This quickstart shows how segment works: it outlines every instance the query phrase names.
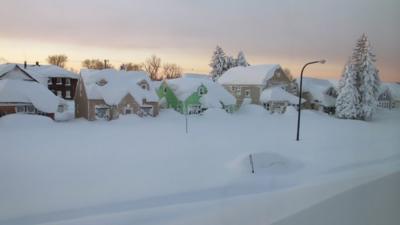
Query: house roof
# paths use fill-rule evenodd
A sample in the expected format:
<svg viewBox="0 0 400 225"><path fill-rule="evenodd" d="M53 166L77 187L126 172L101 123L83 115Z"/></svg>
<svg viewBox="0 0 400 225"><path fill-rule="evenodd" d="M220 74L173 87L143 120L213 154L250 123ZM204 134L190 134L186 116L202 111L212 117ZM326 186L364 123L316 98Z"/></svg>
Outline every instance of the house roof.
<svg viewBox="0 0 400 225"><path fill-rule="evenodd" d="M300 98L286 91L281 87L271 87L273 88L268 88L266 89L262 92L260 97L260 101L264 103L271 101L287 101L292 104L298 104ZM302 98L302 102L305 102L304 98L303 100Z"/></svg>
<svg viewBox="0 0 400 225"><path fill-rule="evenodd" d="M187 78L198 78L207 79L211 79L211 76L207 74L193 73L186 73L182 75L182 77Z"/></svg>
<svg viewBox="0 0 400 225"><path fill-rule="evenodd" d="M209 108L217 108L221 107L221 101L225 105L231 105L236 104L236 99L223 87L219 84L214 82L210 79L200 77L184 77L165 81L168 85L174 92L178 99L184 100L197 91L198 87L204 85L207 89L207 94L201 97L200 101L203 105Z"/></svg>
<svg viewBox="0 0 400 225"><path fill-rule="evenodd" d="M232 68L225 72L217 81L221 84L225 84L252 85L266 85L267 81L273 76L276 70L280 68L280 65L276 64L270 64L268 65L255 65L244 67L241 66Z"/></svg>
<svg viewBox="0 0 400 225"><path fill-rule="evenodd" d="M0 78L6 74L7 73L15 69L17 69L19 70L28 77L28 78L34 80L32 81L37 81L31 74L23 69L20 65L11 63L6 63L8 64L0 64Z"/></svg>
<svg viewBox="0 0 400 225"><path fill-rule="evenodd" d="M27 103L31 103L39 110L43 112L52 113L56 112L58 105L63 101L58 97L56 96L44 86L36 82L25 81L19 80L5 79L0 81L0 102Z"/></svg>
<svg viewBox="0 0 400 225"><path fill-rule="evenodd" d="M394 83L384 82L383 84L382 82L379 91L381 92L378 94L381 94L387 90L389 90L391 97L394 99L400 100L400 84L396 83Z"/></svg>
<svg viewBox="0 0 400 225"><path fill-rule="evenodd" d="M41 66L34 65L30 65L25 68L21 64L20 66L21 68L30 74L37 80L41 83L46 85L47 87L48 78L55 78L60 77L64 78L79 79L79 75L72 72L57 66L53 65L39 65Z"/></svg>
<svg viewBox="0 0 400 225"><path fill-rule="evenodd" d="M146 99L148 101L158 101L154 86L146 72L140 71L118 71L114 69L94 70L85 69L81 71L81 76L84 83L86 92L88 99L95 100L103 100L110 105L117 105L128 94L130 94L137 100L138 104L142 104L142 99ZM149 84L149 90L143 88L138 84L144 80ZM98 83L102 81L106 81L103 86Z"/></svg>
<svg viewBox="0 0 400 225"><path fill-rule="evenodd" d="M303 92L309 92L312 96L310 97L312 97L311 101L320 103L321 104L325 106L334 106L336 102L336 98L327 95L326 92L331 87L335 88L334 84L331 81L322 79L313 78L307 77L303 77ZM296 81L299 85L300 81L301 80L297 79Z"/></svg>

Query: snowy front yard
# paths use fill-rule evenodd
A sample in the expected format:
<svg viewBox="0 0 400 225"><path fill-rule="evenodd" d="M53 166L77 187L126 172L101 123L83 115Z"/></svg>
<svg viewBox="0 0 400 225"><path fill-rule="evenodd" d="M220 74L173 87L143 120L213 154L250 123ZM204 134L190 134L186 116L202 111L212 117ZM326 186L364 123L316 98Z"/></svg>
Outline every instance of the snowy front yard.
<svg viewBox="0 0 400 225"><path fill-rule="evenodd" d="M156 118L141 118L134 116L126 116L112 122L90 122L83 120L61 123L56 123L44 117L12 115L0 119L0 224L97 224L269 224L352 187L400 170L400 110L381 111L373 122L342 120L314 111L305 111L302 115L301 142L295 142L297 114L292 109L283 115L270 114L260 107L251 105L232 115L211 109L201 116L189 116L189 133L185 134L185 117L173 111L165 110ZM248 154L254 154L255 174L251 174ZM260 215L269 215L265 219Z"/></svg>

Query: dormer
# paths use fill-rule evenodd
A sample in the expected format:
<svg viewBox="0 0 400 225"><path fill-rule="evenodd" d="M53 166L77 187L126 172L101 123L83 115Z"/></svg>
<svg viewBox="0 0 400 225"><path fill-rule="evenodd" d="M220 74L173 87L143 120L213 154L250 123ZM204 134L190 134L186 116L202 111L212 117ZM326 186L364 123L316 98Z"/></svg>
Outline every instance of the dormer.
<svg viewBox="0 0 400 225"><path fill-rule="evenodd" d="M107 80L103 79L100 80L95 83L99 86L104 86L108 83Z"/></svg>
<svg viewBox="0 0 400 225"><path fill-rule="evenodd" d="M144 80L141 80L141 81L137 83L143 90L149 90L150 89L149 84L146 80L142 79Z"/></svg>

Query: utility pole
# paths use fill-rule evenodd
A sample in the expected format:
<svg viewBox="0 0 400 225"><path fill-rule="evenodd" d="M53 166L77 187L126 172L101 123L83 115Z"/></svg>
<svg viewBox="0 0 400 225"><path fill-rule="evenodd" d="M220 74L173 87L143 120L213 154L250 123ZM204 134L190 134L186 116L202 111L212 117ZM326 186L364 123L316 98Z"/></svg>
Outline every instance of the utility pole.
<svg viewBox="0 0 400 225"><path fill-rule="evenodd" d="M104 60L104 69L107 69L107 62L110 60L104 59Z"/></svg>

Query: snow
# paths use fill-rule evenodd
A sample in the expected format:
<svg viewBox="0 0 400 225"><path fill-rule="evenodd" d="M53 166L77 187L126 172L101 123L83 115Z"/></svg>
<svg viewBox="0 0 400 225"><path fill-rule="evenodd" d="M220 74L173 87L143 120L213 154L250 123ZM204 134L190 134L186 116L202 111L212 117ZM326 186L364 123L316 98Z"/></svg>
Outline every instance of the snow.
<svg viewBox="0 0 400 225"><path fill-rule="evenodd" d="M233 224L270 224L281 220L355 187L400 170L400 141L398 137L400 130L400 110L379 110L373 121L369 122L336 119L323 113L306 110L302 111L301 142L295 141L297 114L291 111L281 115L270 114L258 105L245 105L236 114L227 114L218 109L208 110L201 116L188 116L189 133L185 134L185 117L172 110L164 110L155 118L139 118L135 115L121 116L119 120L90 122L80 119L65 123L57 123L39 116L11 115L0 118L0 128L7 131L0 136L1 147L0 152L0 224L41 224L51 225L108 224L119 225L142 224ZM256 167L255 174L251 174L246 158L253 153Z"/></svg>
<svg viewBox="0 0 400 225"><path fill-rule="evenodd" d="M59 77L77 79L79 78L78 75L72 72L62 68L55 65L52 65L28 66L24 69L23 64L19 66L25 70L25 71L31 75L37 80L46 80L46 86L47 84L47 79L51 77L55 78Z"/></svg>
<svg viewBox="0 0 400 225"><path fill-rule="evenodd" d="M9 79L0 80L0 102L7 103L31 103L39 110L43 112L53 113L57 111L58 107L62 100L56 96L50 91L47 88L36 82L30 81L13 80Z"/></svg>
<svg viewBox="0 0 400 225"><path fill-rule="evenodd" d="M261 102L264 103L271 101L287 101L291 104L298 104L299 100L299 97L292 95L294 94L289 93L280 87L271 87L273 88L268 88L264 90L261 94L260 99ZM302 102L305 102L304 98L303 100L302 98Z"/></svg>
<svg viewBox="0 0 400 225"><path fill-rule="evenodd" d="M210 75L206 74L194 73L186 73L181 76L184 78L192 78L207 79L212 79Z"/></svg>
<svg viewBox="0 0 400 225"><path fill-rule="evenodd" d="M396 83L382 82L380 88L380 94L381 94L387 90L389 90L391 95L393 99L398 100L400 100L400 84Z"/></svg>
<svg viewBox="0 0 400 225"><path fill-rule="evenodd" d="M321 104L325 106L334 106L336 101L335 98L332 97L325 94L328 89L332 87L336 88L332 83L331 81L327 80L308 77L303 77L303 92L309 92L312 96L312 101L317 101ZM300 80L298 79L296 81L300 86Z"/></svg>
<svg viewBox="0 0 400 225"><path fill-rule="evenodd" d="M181 100L185 100L196 91L202 85L206 86L208 93L201 97L200 101L205 107L210 108L221 108L221 101L226 105L231 105L236 104L236 100L224 87L219 84L212 81L211 79L198 77L184 77L180 78L174 79L164 81L168 83L168 85L174 92L177 97Z"/></svg>
<svg viewBox="0 0 400 225"><path fill-rule="evenodd" d="M143 104L142 99L146 99L148 101L159 101L155 91L155 87L146 73L142 71L118 71L114 69L106 69L104 70L82 70L81 73L88 99L95 100L103 100L109 105L117 105L127 94L131 94L136 100L139 104ZM149 90L144 89L138 84L144 80L149 84ZM97 83L102 81L106 81L106 84L102 86Z"/></svg>
<svg viewBox="0 0 400 225"><path fill-rule="evenodd" d="M234 84L241 85L259 85L264 86L267 82L274 74L276 70L280 68L280 66L276 64L272 64L270 65L256 65L244 67L240 66L232 68L225 72L217 81L221 84L230 85Z"/></svg>

